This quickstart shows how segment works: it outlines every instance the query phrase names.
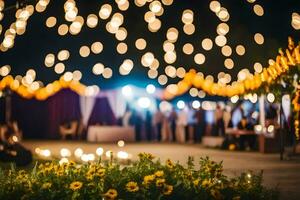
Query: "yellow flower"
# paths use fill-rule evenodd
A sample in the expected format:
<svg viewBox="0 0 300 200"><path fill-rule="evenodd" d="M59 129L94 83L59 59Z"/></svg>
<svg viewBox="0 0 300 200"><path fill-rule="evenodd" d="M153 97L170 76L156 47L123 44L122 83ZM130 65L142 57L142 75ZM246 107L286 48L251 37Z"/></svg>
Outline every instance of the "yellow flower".
<svg viewBox="0 0 300 200"><path fill-rule="evenodd" d="M171 194L173 190L173 186L171 185L165 185L163 190L163 194L166 195L170 195Z"/></svg>
<svg viewBox="0 0 300 200"><path fill-rule="evenodd" d="M164 171L161 170L156 172L155 173L154 175L157 177L161 177L164 176Z"/></svg>
<svg viewBox="0 0 300 200"><path fill-rule="evenodd" d="M52 185L51 183L47 182L42 185L42 189L50 189Z"/></svg>
<svg viewBox="0 0 300 200"><path fill-rule="evenodd" d="M127 191L132 192L137 192L139 189L138 184L135 182L128 182L126 185L126 187Z"/></svg>
<svg viewBox="0 0 300 200"><path fill-rule="evenodd" d="M105 171L107 170L100 168L102 169L98 169L96 175L100 177L103 177L105 175Z"/></svg>
<svg viewBox="0 0 300 200"><path fill-rule="evenodd" d="M115 199L116 198L118 194L116 190L114 189L110 189L103 195L109 199Z"/></svg>
<svg viewBox="0 0 300 200"><path fill-rule="evenodd" d="M199 184L200 180L198 179L197 179L193 181L194 186L196 186L196 188Z"/></svg>
<svg viewBox="0 0 300 200"><path fill-rule="evenodd" d="M144 177L144 179L143 184L147 185L153 181L154 181L155 177L154 175L148 175Z"/></svg>
<svg viewBox="0 0 300 200"><path fill-rule="evenodd" d="M17 173L21 176L25 176L26 174L25 170L21 170Z"/></svg>
<svg viewBox="0 0 300 200"><path fill-rule="evenodd" d="M76 181L74 183L73 181L70 185L70 189L74 191L81 189L81 188L83 184L82 182Z"/></svg>
<svg viewBox="0 0 300 200"><path fill-rule="evenodd" d="M211 182L210 180L205 179L204 181L203 179L202 185L203 187L207 187L210 186Z"/></svg>
<svg viewBox="0 0 300 200"><path fill-rule="evenodd" d="M93 179L93 175L89 173L87 173L85 177L86 177L87 180L91 181Z"/></svg>
<svg viewBox="0 0 300 200"><path fill-rule="evenodd" d="M77 164L73 161L69 161L68 164L69 167L73 167Z"/></svg>
<svg viewBox="0 0 300 200"><path fill-rule="evenodd" d="M42 164L41 163L38 167L38 169L43 169L44 165Z"/></svg>
<svg viewBox="0 0 300 200"><path fill-rule="evenodd" d="M171 169L175 166L174 165L173 162L169 159L167 159L166 162L166 166Z"/></svg>
<svg viewBox="0 0 300 200"><path fill-rule="evenodd" d="M155 158L152 154L148 153L139 153L138 155L140 159L146 159L153 160Z"/></svg>
<svg viewBox="0 0 300 200"><path fill-rule="evenodd" d="M73 173L76 174L80 174L81 170L80 168L77 168L73 170Z"/></svg>
<svg viewBox="0 0 300 200"><path fill-rule="evenodd" d="M162 187L164 185L165 181L165 179L157 179L156 184L157 187Z"/></svg>

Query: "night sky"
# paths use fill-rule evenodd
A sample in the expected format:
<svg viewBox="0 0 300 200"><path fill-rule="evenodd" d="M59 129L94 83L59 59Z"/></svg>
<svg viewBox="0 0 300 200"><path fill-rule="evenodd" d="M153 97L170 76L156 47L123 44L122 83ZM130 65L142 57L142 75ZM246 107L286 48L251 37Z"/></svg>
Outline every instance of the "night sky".
<svg viewBox="0 0 300 200"><path fill-rule="evenodd" d="M232 79L236 81L236 76L240 69L247 68L253 73L253 63L260 62L264 67L268 67L268 58L275 58L278 52L278 48L287 46L287 37L291 36L298 42L300 38L300 30L296 31L291 25L291 16L293 12L300 12L300 0L271 1L257 0L253 5L245 0L222 0L221 4L229 11L230 19L227 23L230 27L230 31L226 36L228 40L227 44L234 49L236 45L241 44L245 46L247 53L243 56L238 56L234 51L231 57L235 63L235 67L231 70L225 69L224 64L225 57L221 54L221 48L215 45L211 51L204 51L201 46L201 41L208 37L213 40L217 36L216 27L221 22L215 14L209 8L209 0L175 0L171 6L164 6L165 11L162 17L158 17L162 22L162 27L157 33L150 33L144 20L144 13L149 10L148 6L138 7L130 0L130 8L126 11L119 11L115 2L111 0L77 0L78 15L85 17L92 13L97 15L102 4L108 3L113 6L113 13L120 12L124 15L124 26L129 34L124 42L128 44L128 52L120 56L116 51L116 47L119 42L114 36L106 31L105 26L109 20L99 20L97 27L92 29L84 25L80 34L74 36L70 34L59 36L57 32L58 26L63 23L71 24L65 21L63 5L65 1L52 0L44 13L35 13L29 18L26 33L16 37L15 46L6 52L0 52L0 67L7 64L12 67L12 75L24 75L29 68L37 70L37 80L41 80L46 84L58 79L60 75L56 75L53 68L44 67L44 58L49 53L57 54L60 50L65 49L69 50L71 54L70 58L64 62L66 66L66 71L80 70L83 74L81 82L88 85L97 84L102 89L109 89L128 84L137 84L143 87L150 83L159 86L157 80L149 79L147 75L147 68L143 67L140 62L142 55L148 51L153 52L160 62L159 72L163 75L166 64L163 58L164 53L162 45L166 38L167 28L176 27L179 31L179 38L175 45L177 60L173 65L177 67L183 67L188 71L191 67L207 75L212 75L216 78L218 73L222 71L232 74ZM194 34L190 36L183 33L183 24L181 20L182 12L186 9L194 10L194 23L196 30ZM103 42L104 51L97 55L91 53L89 57L83 59L79 54L79 49L83 44L88 46L97 41ZM108 80L101 76L97 76L92 73L92 68L98 61L114 70L114 76ZM134 68L128 76L119 76L119 65L127 58L134 60ZM14 21L15 9L5 11L5 16L1 23L5 29ZM135 40L142 37L146 39L148 43L147 48L141 52L135 48ZM186 55L182 53L182 46L187 42L192 43L195 48L193 55ZM194 64L194 57L195 53L203 53L207 58L203 65ZM253 37L256 32L263 33L266 42L262 45L256 45ZM46 19L51 16L55 16L58 20L55 28L47 28L45 24ZM264 7L264 14L261 18L253 13L253 7L257 3ZM177 83L179 79L169 79L168 84ZM3 41L4 30L0 36ZM14 0L6 4L15 4Z"/></svg>

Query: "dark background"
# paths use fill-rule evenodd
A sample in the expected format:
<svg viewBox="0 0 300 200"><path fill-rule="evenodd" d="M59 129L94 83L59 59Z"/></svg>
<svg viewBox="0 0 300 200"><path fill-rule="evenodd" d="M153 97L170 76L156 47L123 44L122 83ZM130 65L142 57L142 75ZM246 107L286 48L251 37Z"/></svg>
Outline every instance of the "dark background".
<svg viewBox="0 0 300 200"><path fill-rule="evenodd" d="M113 12L120 12L125 16L123 26L128 30L128 36L125 41L128 45L128 52L124 55L119 55L116 51L117 41L114 36L106 31L105 26L108 21L100 20L97 27L93 29L88 28L85 23L80 34L75 36L69 34L60 37L57 32L58 26L63 23L67 23L64 18L64 10L63 5L65 1L52 0L44 13L35 13L29 19L26 34L16 37L15 46L6 52L0 52L0 66L8 64L12 67L12 75L24 75L29 68L34 68L37 72L37 80L41 80L46 84L58 79L60 75L56 75L53 68L45 68L44 63L44 58L49 53L57 54L61 49L68 49L71 53L69 60L65 61L67 71L80 70L83 74L82 82L87 85L96 84L102 89L110 89L130 83L142 86L152 83L158 86L157 80L150 80L147 75L147 69L140 64L141 56L148 51L153 52L160 62L159 72L164 74L164 67L168 65L163 61L163 51L162 46L168 28L177 27L180 32L179 39L176 43L177 60L174 66L188 69L193 68L207 75L212 75L216 78L218 73L222 71L231 74L234 81L239 70L247 67L253 73L253 64L260 61L265 67L269 58L275 58L280 47L286 47L288 35L294 37L297 42L300 38L299 31L294 30L291 25L291 13L300 11L300 0L273 1L257 0L256 3L263 5L265 15L259 18L253 11L254 4L249 3L245 0L221 0L221 5L229 10L230 18L229 22L230 31L226 36L229 44L234 51L236 45L241 44L246 47L246 55L238 56L233 52L232 58L236 66L231 70L225 69L224 64L225 57L221 53L221 49L215 45L211 51L204 51L201 46L201 41L208 36L213 40L217 36L216 27L221 21L209 8L209 0L175 0L172 6L164 6L165 13L159 18L162 22L162 27L156 34L148 31L147 24L144 20L144 14L148 9L148 5L141 8L136 6L132 0L130 0L130 7L126 12L119 11L115 2L111 0L77 0L78 14L86 18L90 13L98 14L101 5L108 3L113 6ZM180 20L184 9L191 9L195 12L194 21L197 31L191 36L185 35L182 30L183 24ZM98 55L91 54L86 58L79 57L79 48L83 45L90 45L96 41L101 41L104 45L104 51ZM114 70L114 76L108 80L100 76L93 75L92 70L93 64L100 62ZM118 69L122 61L127 58L133 59L135 66L129 76L120 76ZM5 11L5 16L1 23L5 29L14 21L15 9ZM143 51L138 51L134 45L136 38L144 37L148 43L147 48ZM189 56L182 53L182 46L189 41L195 48L194 54ZM194 57L195 53L204 53L207 61L201 66L194 64ZM252 38L257 31L266 36L264 45L257 45ZM47 28L45 24L46 19L51 16L57 16L58 22L54 28ZM169 79L168 84L175 83L180 79ZM16 1L5 1L8 6L13 5ZM3 32L0 37L3 41Z"/></svg>

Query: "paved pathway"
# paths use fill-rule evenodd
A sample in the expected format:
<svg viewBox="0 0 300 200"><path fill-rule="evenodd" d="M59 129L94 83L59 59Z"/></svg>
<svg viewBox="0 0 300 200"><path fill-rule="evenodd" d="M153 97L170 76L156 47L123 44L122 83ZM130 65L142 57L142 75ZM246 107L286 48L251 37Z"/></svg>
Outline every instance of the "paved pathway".
<svg viewBox="0 0 300 200"><path fill-rule="evenodd" d="M207 156L216 161L223 161L225 172L228 175L238 174L244 171L251 170L258 172L262 169L264 172L264 183L266 186L273 187L278 186L282 194L281 199L287 200L300 199L300 157L294 157L290 160L280 161L278 154L262 154L254 152L238 152L224 151L212 149L208 149L196 144L188 144L184 145L178 144L171 144L165 143L161 144L155 143L140 143L138 144L127 144L122 149L123 150L131 154L132 154L134 160L139 152L149 152L163 160L169 158L175 161L177 160L182 163L186 162L188 156L194 156L196 159L200 157ZM74 151L77 147L81 147L86 153L94 153L96 148L101 146L105 150L111 150L114 152L121 150L116 144L98 144L82 142L76 142L72 141L68 142L54 141L25 141L23 145L33 150L37 147L50 149L54 155L59 155L59 150L64 147Z"/></svg>

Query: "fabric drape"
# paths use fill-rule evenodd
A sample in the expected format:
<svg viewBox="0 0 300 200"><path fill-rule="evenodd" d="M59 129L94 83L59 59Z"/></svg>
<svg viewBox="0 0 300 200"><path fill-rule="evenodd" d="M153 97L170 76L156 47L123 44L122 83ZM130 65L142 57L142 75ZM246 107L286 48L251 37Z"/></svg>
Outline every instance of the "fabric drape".
<svg viewBox="0 0 300 200"><path fill-rule="evenodd" d="M97 98L93 97L80 96L80 109L82 116L82 122L85 128L86 127L87 127L89 119L92 113L96 100L96 99Z"/></svg>

